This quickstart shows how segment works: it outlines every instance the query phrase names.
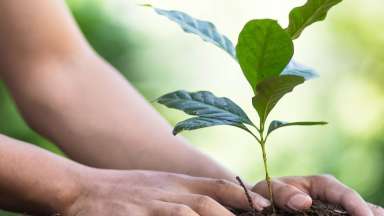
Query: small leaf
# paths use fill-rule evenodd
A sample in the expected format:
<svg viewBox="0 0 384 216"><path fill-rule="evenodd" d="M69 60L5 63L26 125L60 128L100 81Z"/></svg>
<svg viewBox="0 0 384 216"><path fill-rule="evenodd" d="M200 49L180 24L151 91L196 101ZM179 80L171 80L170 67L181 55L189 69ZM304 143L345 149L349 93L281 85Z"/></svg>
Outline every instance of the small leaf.
<svg viewBox="0 0 384 216"><path fill-rule="evenodd" d="M273 76L277 76L281 73L291 60L294 51L293 47L293 43L288 33L281 28L277 21L268 19L262 20L251 20L245 25L239 36L238 43L236 48L238 61L243 71L245 76L251 85L253 90L255 90L257 84L263 80Z"/></svg>
<svg viewBox="0 0 384 216"><path fill-rule="evenodd" d="M236 59L236 52L233 43L225 36L219 33L214 24L210 22L202 20L196 19L185 13L180 11L172 10L165 10L157 8L154 8L155 12L159 14L168 18L178 24L185 32L190 33L197 35L203 39L204 41L209 42L226 51L231 56ZM145 6L150 6L149 4Z"/></svg>
<svg viewBox="0 0 384 216"><path fill-rule="evenodd" d="M289 25L286 30L291 36L293 40L299 37L304 29L308 26L315 22L324 20L326 17L329 10L334 6L343 0L308 0L306 4L300 7L295 8L290 12L289 17Z"/></svg>
<svg viewBox="0 0 384 216"><path fill-rule="evenodd" d="M174 127L173 134L175 135L185 130L193 130L208 127L222 125L228 125L238 127L244 129L248 131L248 129L242 124L238 122L234 122L220 119L209 118L201 117L195 117L183 121L176 124L175 129Z"/></svg>
<svg viewBox="0 0 384 216"><path fill-rule="evenodd" d="M313 71L313 69L298 63L294 60L291 60L290 62L281 74L282 75L294 75L303 77L305 80L309 80L318 77L318 75L314 69Z"/></svg>
<svg viewBox="0 0 384 216"><path fill-rule="evenodd" d="M321 125L325 125L329 123L321 121L317 122L286 122L275 120L271 122L269 126L268 133L269 134L275 130L282 127L291 126L310 126Z"/></svg>
<svg viewBox="0 0 384 216"><path fill-rule="evenodd" d="M304 83L304 78L300 76L290 75L283 75L279 76L276 76L261 82L256 86L256 90L255 95L252 100L253 106L257 111L259 115L261 123L264 124L269 114L274 107L282 97L286 94L290 92L298 85Z"/></svg>
<svg viewBox="0 0 384 216"><path fill-rule="evenodd" d="M158 99L158 103L162 104L170 108L181 110L190 115L198 116L199 117L186 120L176 125L175 130L175 134L183 130L189 130L218 125L231 125L246 129L245 125L243 124L254 125L242 109L232 101L230 99L223 97L218 97L207 91L201 91L192 93L181 90L164 95Z"/></svg>

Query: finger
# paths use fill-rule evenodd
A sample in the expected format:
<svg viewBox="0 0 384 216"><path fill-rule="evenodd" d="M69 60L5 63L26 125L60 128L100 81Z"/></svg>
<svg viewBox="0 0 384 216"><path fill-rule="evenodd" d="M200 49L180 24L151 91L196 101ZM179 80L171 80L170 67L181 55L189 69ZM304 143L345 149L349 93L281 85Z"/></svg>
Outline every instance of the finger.
<svg viewBox="0 0 384 216"><path fill-rule="evenodd" d="M384 216L384 210L383 208L373 204L369 203L368 204L368 205L373 213L374 215L375 216Z"/></svg>
<svg viewBox="0 0 384 216"><path fill-rule="evenodd" d="M305 193L297 188L293 186L278 180L272 181L272 186L274 198L274 201L276 205L282 208L294 210L296 211L303 210L310 208L312 204L312 200L310 196ZM269 198L268 186L265 180L255 185L253 191L262 195Z"/></svg>
<svg viewBox="0 0 384 216"><path fill-rule="evenodd" d="M243 188L235 183L224 180L212 179L203 178L199 178L194 184L193 189L197 190L199 194L201 194L209 196L216 200L220 203L226 206L235 208L244 209L249 209L249 203L246 195ZM249 195L251 196L254 206L257 210L261 210L266 207L270 205L270 202L266 199L262 197L262 196L251 191L249 191Z"/></svg>
<svg viewBox="0 0 384 216"><path fill-rule="evenodd" d="M199 214L192 210L189 206L181 204L170 203L164 202L160 202L160 201L153 205L155 206L153 209L152 216L170 216L168 215L177 216L200 216Z"/></svg>
<svg viewBox="0 0 384 216"><path fill-rule="evenodd" d="M354 216L374 216L371 210L368 205L358 193L347 187L341 183L335 178L331 176L326 175L322 176L313 176L311 182L311 191L313 196L330 203L339 204L343 206L348 213Z"/></svg>
<svg viewBox="0 0 384 216"><path fill-rule="evenodd" d="M173 195L168 197L165 201L173 203L177 203L182 204L189 206L189 207L200 215L203 216L236 216L216 201L210 197L201 195L193 195L187 194L183 195L177 194L178 195Z"/></svg>

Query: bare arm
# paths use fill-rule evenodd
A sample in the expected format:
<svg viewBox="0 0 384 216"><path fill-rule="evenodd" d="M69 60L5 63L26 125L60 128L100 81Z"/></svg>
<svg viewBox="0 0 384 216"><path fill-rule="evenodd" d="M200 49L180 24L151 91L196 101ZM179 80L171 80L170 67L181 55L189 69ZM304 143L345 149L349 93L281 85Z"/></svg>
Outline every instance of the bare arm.
<svg viewBox="0 0 384 216"><path fill-rule="evenodd" d="M133 170L129 171L106 170L87 167L58 156L29 144L0 135L0 209L3 209L37 215L50 216L58 214L68 216L99 216L112 215L116 216L131 215L142 215L149 216L156 215L165 216L169 215L204 216L234 216L221 205L239 208L246 208L248 204L241 187L231 182L216 179L192 177L188 176L161 172ZM268 205L267 201L257 194L251 193L259 209Z"/></svg>
<svg viewBox="0 0 384 216"><path fill-rule="evenodd" d="M28 144L0 135L0 208L13 211L33 213L44 215L51 215L57 212L61 212L63 206L69 205L74 202L75 198L80 192L80 172L81 166L43 150Z"/></svg>
<svg viewBox="0 0 384 216"><path fill-rule="evenodd" d="M59 0L41 0L33 2L18 0L0 2L0 72L15 99L20 110L30 126L59 145L70 158L88 165L105 168L132 169L146 169L184 173L197 176L203 176L221 178L233 180L233 175L208 157L187 144L182 138L172 136L170 127L146 102L118 72L94 53L82 36L70 15L63 1Z"/></svg>

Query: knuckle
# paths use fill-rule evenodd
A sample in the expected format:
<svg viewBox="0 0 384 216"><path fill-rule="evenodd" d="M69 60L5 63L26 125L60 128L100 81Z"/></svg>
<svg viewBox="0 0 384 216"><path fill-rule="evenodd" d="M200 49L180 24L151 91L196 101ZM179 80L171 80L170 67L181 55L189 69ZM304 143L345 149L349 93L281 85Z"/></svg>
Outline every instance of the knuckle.
<svg viewBox="0 0 384 216"><path fill-rule="evenodd" d="M261 188L265 186L266 184L265 180L261 181L258 182L254 185L252 190L256 190Z"/></svg>
<svg viewBox="0 0 384 216"><path fill-rule="evenodd" d="M338 181L335 176L334 176L330 174L323 174L321 175L316 175L312 176L312 179L316 181L325 182L327 182Z"/></svg>
<svg viewBox="0 0 384 216"><path fill-rule="evenodd" d="M216 188L220 191L229 189L232 185L232 183L227 180L219 179L215 180L214 181L215 186L216 184Z"/></svg>
<svg viewBox="0 0 384 216"><path fill-rule="evenodd" d="M192 209L185 205L179 205L175 207L171 210L171 215L174 216L187 216L194 215Z"/></svg>
<svg viewBox="0 0 384 216"><path fill-rule="evenodd" d="M267 184L267 181L266 180L262 180L257 183L258 186L258 184L261 185Z"/></svg>
<svg viewBox="0 0 384 216"><path fill-rule="evenodd" d="M347 197L355 196L359 196L359 195L355 190L348 188L346 189L344 190L346 190L345 193Z"/></svg>
<svg viewBox="0 0 384 216"><path fill-rule="evenodd" d="M220 179L215 179L214 182L216 185L225 186L231 185L230 184L230 182L228 180Z"/></svg>
<svg viewBox="0 0 384 216"><path fill-rule="evenodd" d="M229 181L221 179L214 179L212 183L213 193L214 197L218 197L221 196L226 193L230 191L232 187L232 183L229 182Z"/></svg>
<svg viewBox="0 0 384 216"><path fill-rule="evenodd" d="M162 177L166 179L180 179L184 176L180 175L173 173L161 173Z"/></svg>
<svg viewBox="0 0 384 216"><path fill-rule="evenodd" d="M328 180L337 180L336 177L331 174L322 174L324 175L320 175L320 178Z"/></svg>
<svg viewBox="0 0 384 216"><path fill-rule="evenodd" d="M359 197L359 194L355 191L349 188L346 188L342 195L341 200L349 201L350 200L354 200L351 198Z"/></svg>
<svg viewBox="0 0 384 216"><path fill-rule="evenodd" d="M266 180L263 180L259 181L256 185L256 186L263 187L267 187L268 185L267 181ZM281 181L276 180L272 180L272 184L275 184Z"/></svg>
<svg viewBox="0 0 384 216"><path fill-rule="evenodd" d="M196 204L196 209L201 210L202 210L206 209L210 207L213 201L213 199L207 196L199 196L196 200L195 206Z"/></svg>
<svg viewBox="0 0 384 216"><path fill-rule="evenodd" d="M284 184L280 186L277 190L279 192L284 191L282 192L289 191L293 188L293 186L286 184Z"/></svg>

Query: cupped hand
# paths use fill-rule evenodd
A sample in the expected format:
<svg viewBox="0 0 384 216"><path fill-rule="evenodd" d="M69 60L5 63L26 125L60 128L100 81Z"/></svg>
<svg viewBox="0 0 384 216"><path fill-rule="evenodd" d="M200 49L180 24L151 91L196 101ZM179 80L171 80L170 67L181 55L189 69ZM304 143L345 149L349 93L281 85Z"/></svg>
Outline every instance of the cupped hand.
<svg viewBox="0 0 384 216"><path fill-rule="evenodd" d="M320 176L296 177L284 177L274 180L272 184L273 186L274 199L277 206L288 209L295 210L303 210L309 208L312 204L312 199L318 199L329 203L341 205L347 212L353 216L384 216L384 211L381 207L365 202L359 194L346 186L332 176L328 175L322 175ZM262 181L254 186L253 191L263 195L264 197L268 197L267 189L267 185L265 181Z"/></svg>
<svg viewBox="0 0 384 216"><path fill-rule="evenodd" d="M236 184L228 181L216 179L192 177L191 176L159 172L147 171L119 171L97 170L86 175L84 189L76 201L69 206L64 211L64 215L73 216L106 216L104 215L124 216L128 215L133 216L167 216L171 215L180 216L233 216L233 214L223 206L246 209L248 209L248 203L246 197L242 188ZM271 204L265 198L255 193L251 193L255 205L259 210Z"/></svg>

